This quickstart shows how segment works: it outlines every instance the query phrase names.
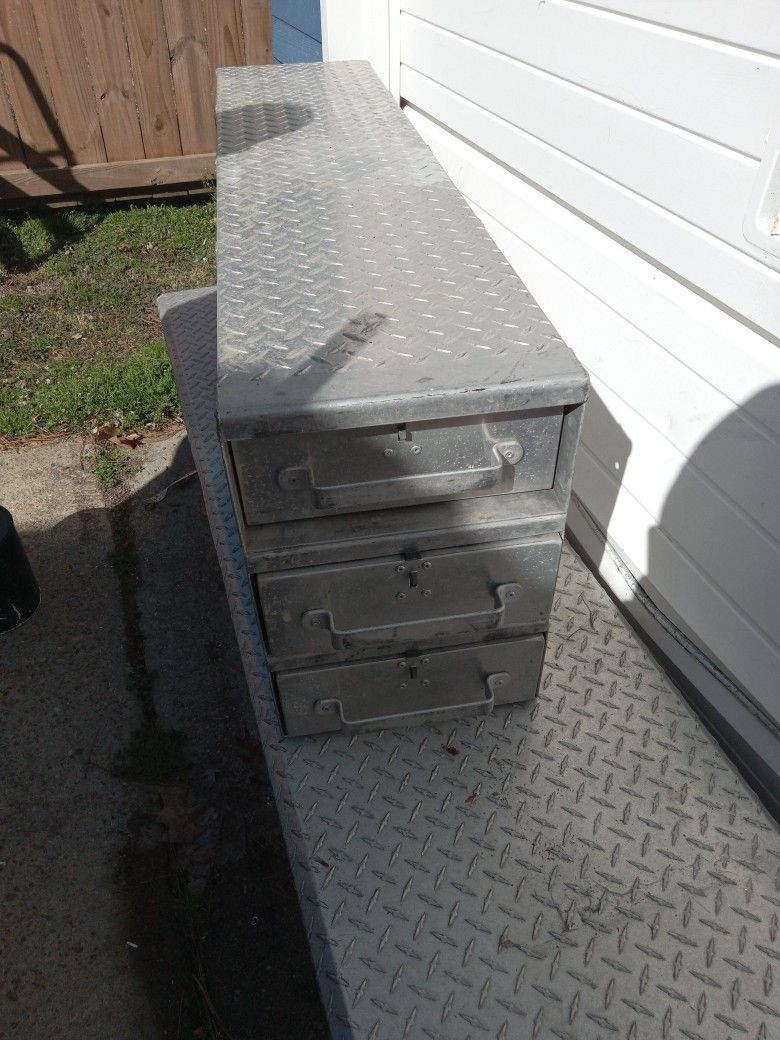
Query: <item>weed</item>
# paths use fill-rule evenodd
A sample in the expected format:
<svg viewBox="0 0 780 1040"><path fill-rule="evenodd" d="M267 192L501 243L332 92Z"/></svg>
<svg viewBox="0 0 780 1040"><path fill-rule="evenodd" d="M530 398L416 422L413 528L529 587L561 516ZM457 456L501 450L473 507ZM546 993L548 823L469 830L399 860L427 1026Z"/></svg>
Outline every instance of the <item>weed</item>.
<svg viewBox="0 0 780 1040"><path fill-rule="evenodd" d="M129 473L131 466L130 461L126 454L116 447L112 445L101 444L96 447L91 468L93 472L105 489L109 490L118 487Z"/></svg>
<svg viewBox="0 0 780 1040"><path fill-rule="evenodd" d="M29 305L29 301L19 294L10 294L0 298L0 312L20 314L24 312Z"/></svg>

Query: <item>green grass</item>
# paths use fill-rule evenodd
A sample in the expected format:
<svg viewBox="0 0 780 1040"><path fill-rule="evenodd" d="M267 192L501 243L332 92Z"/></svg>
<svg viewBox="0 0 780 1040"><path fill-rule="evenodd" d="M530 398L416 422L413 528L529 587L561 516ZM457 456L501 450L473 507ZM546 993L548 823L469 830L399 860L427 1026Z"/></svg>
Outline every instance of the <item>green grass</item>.
<svg viewBox="0 0 780 1040"><path fill-rule="evenodd" d="M103 487L109 490L119 487L132 470L132 464L128 455L119 450L116 446L102 444L97 446L92 461L91 470L97 477Z"/></svg>
<svg viewBox="0 0 780 1040"><path fill-rule="evenodd" d="M214 281L214 200L192 205L153 205L13 213L0 217L0 438L15 439L56 432L75 432L107 422L117 422L121 428L168 419L178 413L178 401L156 315L155 300L160 293L209 284Z"/></svg>
<svg viewBox="0 0 780 1040"><path fill-rule="evenodd" d="M42 371L0 386L0 432L9 439L25 437L62 430L77 430L108 422L115 422L120 430L166 419L178 414L178 400L175 384L164 345L160 342L151 342L144 345L126 359L106 362L80 360L44 363Z"/></svg>
<svg viewBox="0 0 780 1040"><path fill-rule="evenodd" d="M40 263L57 250L72 241L76 240L95 227L100 218L96 213L75 209L43 210L36 214L22 211L4 217L0 226L0 266L7 269L31 267Z"/></svg>

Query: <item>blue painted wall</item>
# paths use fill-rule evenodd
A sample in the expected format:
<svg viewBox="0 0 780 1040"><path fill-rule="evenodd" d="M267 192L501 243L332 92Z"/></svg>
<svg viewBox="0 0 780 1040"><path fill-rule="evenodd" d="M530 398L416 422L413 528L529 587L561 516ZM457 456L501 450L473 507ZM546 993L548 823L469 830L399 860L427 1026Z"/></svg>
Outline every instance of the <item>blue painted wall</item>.
<svg viewBox="0 0 780 1040"><path fill-rule="evenodd" d="M320 6L319 0L270 0L273 18L273 53L276 63L290 63L322 61Z"/></svg>

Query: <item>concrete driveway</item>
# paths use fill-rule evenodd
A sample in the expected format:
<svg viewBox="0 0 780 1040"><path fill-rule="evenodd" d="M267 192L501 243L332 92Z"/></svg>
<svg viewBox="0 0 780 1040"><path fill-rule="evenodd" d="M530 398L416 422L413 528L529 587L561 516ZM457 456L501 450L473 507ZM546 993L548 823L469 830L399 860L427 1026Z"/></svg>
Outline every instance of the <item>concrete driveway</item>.
<svg viewBox="0 0 780 1040"><path fill-rule="evenodd" d="M18 1040L134 1040L142 1038L208 1038L212 1040L311 1040L327 1036L282 842L196 476L174 484L160 501L159 492L194 469L184 435L144 443L132 454L134 473L121 493L108 495L83 463L84 443L76 437L0 454L0 501L13 512L42 590L42 606L24 627L0 639L1 750L0 759L0 1035Z"/></svg>

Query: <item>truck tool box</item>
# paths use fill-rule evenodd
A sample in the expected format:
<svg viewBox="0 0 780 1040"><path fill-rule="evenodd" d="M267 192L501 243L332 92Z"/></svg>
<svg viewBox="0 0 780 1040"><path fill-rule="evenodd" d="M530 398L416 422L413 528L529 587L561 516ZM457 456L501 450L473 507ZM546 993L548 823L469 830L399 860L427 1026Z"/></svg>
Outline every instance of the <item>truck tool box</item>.
<svg viewBox="0 0 780 1040"><path fill-rule="evenodd" d="M367 68L352 65L229 72L220 97L237 123L228 149L270 172L273 163L259 157L260 117L288 148L328 102L334 124L313 158L300 157L280 176L227 206L235 191L220 173L221 298L231 293L236 332L254 327L256 359L272 342L292 353L306 321L321 325L320 342L333 336L345 303L364 309L370 272L374 296L396 285L378 311L403 318L409 339L416 298L428 298L429 330L447 332L431 350L453 350L436 379L462 385L464 399L480 399L470 418L560 408L562 433L551 487L387 505L373 494L371 508L334 512L307 487L295 502L321 502L323 514L248 524L234 461L234 442L302 434L312 454L324 446L324 434L404 424L404 401L423 405L411 346L405 368L369 329L344 358L388 357L400 420L354 394L332 408L300 405L288 429L268 428L275 404L257 367L257 426L222 411L222 446L217 431L217 380L231 382L237 372L217 363L217 292L213 287L161 298L163 325L323 1002L333 1040L563 1040L775 1037L780 1016L776 970L780 961L780 844L776 827L577 555L564 544L546 636L551 556L556 563L585 381L571 360L572 391L555 399L549 382L518 363L521 389L493 410L499 349L487 353L483 381L454 377L464 343L491 345L490 307L477 305L476 279L486 277L518 339L539 346L539 357L569 357L557 341L532 338L543 320L509 270L500 282L500 257L417 138L391 115ZM341 727L341 719L426 711L438 680L459 717L367 732L323 732L295 740L283 733L274 684L304 706L298 723ZM461 705L486 697L487 676L513 670L526 683L545 639L545 664L537 698L471 718ZM339 475L294 455L282 468L307 468L318 489L338 487ZM350 266L342 292L327 298L320 272L328 262ZM427 404L445 409L424 422L460 418L455 394L442 404L434 395ZM462 601L433 615L433 594L455 588ZM271 283L240 280L242 250ZM224 240L233 220L236 262L226 285ZM398 265L377 257L377 243L398 235ZM333 392L325 366L309 392L313 403ZM379 456L373 478L416 475L410 465L388 475ZM278 390L294 391L302 350ZM357 241L365 245L366 273L357 276ZM277 232L282 218L298 221L296 236ZM313 698L337 703L328 713L311 712ZM348 668L354 700L339 699ZM394 282L407 269L418 271L404 290ZM354 127L362 148L344 155ZM378 375L366 361L361 391ZM425 242L432 258L419 270L418 252ZM288 179L303 178L293 205ZM366 483L365 473L349 471L348 483ZM409 597L418 588L431 588L432 597ZM260 211L269 231L259 244ZM258 512L278 507L259 499Z"/></svg>
<svg viewBox="0 0 780 1040"><path fill-rule="evenodd" d="M543 678L536 700L498 708L490 715L361 733L327 732L301 740L286 738L282 731L216 424L216 293L213 289L171 294L160 301L163 324L251 695L324 1006L333 1040L465 1040L484 1036L504 1040L597 1040L608 1037L656 1040L775 1036L780 1014L773 978L780 955L778 926L780 842L777 829L578 557L565 544L553 604Z"/></svg>
<svg viewBox="0 0 780 1040"><path fill-rule="evenodd" d="M217 412L219 429L285 727L291 735L491 711L494 705L533 698L538 685L587 381L586 374L367 64L337 63L325 65L223 69L218 79L218 225Z"/></svg>

